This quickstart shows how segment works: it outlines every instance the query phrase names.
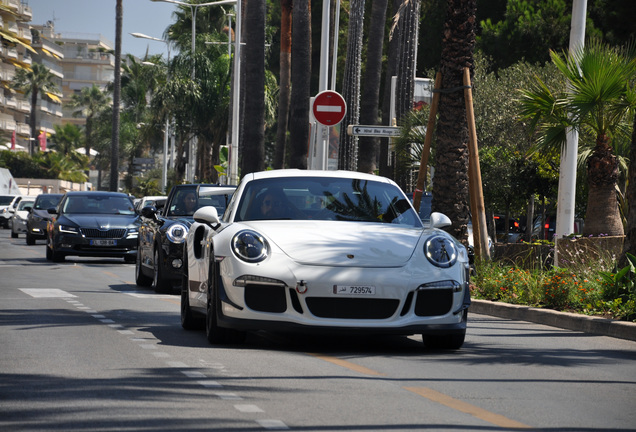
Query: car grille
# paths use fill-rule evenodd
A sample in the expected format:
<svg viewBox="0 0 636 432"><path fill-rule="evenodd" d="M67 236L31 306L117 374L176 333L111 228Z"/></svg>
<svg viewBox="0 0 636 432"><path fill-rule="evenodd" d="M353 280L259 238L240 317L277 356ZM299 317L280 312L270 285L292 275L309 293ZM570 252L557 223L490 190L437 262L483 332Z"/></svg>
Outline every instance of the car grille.
<svg viewBox="0 0 636 432"><path fill-rule="evenodd" d="M274 286L269 286L257 284L247 284L245 288L245 302L246 306L253 310L261 312L282 313L286 311L287 305L284 287Z"/></svg>
<svg viewBox="0 0 636 432"><path fill-rule="evenodd" d="M123 238L126 233L126 229L109 229L103 230L92 228L80 228L80 231L83 236L89 238L115 239Z"/></svg>
<svg viewBox="0 0 636 432"><path fill-rule="evenodd" d="M367 299L345 298L337 299L331 298L310 297L306 299L306 303L311 313L316 316L322 318L351 319L386 319L393 316L399 304L399 300L395 299Z"/></svg>
<svg viewBox="0 0 636 432"><path fill-rule="evenodd" d="M429 289L427 290L421 290L417 292L415 307L415 314L418 316L439 316L447 314L451 309L453 301L453 289Z"/></svg>

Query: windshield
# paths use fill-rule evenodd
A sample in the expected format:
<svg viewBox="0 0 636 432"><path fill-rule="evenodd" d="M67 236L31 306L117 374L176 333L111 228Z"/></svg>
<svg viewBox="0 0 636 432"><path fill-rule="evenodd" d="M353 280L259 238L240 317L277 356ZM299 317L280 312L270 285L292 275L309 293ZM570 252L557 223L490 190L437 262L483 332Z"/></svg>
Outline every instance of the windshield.
<svg viewBox="0 0 636 432"><path fill-rule="evenodd" d="M421 227L419 218L400 189L392 184L376 181L341 178L306 177L255 180L247 184L237 209L235 220L239 221L262 220L322 220L355 221L385 223Z"/></svg>
<svg viewBox="0 0 636 432"><path fill-rule="evenodd" d="M92 195L74 195L66 198L62 210L63 213L79 214L96 214L131 215L135 214L133 203L130 199L124 196Z"/></svg>
<svg viewBox="0 0 636 432"><path fill-rule="evenodd" d="M24 210L24 207L29 206L29 207L33 207L33 205L34 201L27 200L23 200L19 203L17 211L18 210L19 211Z"/></svg>
<svg viewBox="0 0 636 432"><path fill-rule="evenodd" d="M219 216L223 216L228 203L234 192L234 188L209 187L201 186L198 191L194 188L184 188L176 193L169 210L168 216L192 216L197 209L206 206L214 206L217 210Z"/></svg>
<svg viewBox="0 0 636 432"><path fill-rule="evenodd" d="M0 205L10 205L14 198L14 196L0 196Z"/></svg>
<svg viewBox="0 0 636 432"><path fill-rule="evenodd" d="M56 207L61 199L62 195L58 196L42 196L36 199L34 209L41 210L46 210L50 208Z"/></svg>

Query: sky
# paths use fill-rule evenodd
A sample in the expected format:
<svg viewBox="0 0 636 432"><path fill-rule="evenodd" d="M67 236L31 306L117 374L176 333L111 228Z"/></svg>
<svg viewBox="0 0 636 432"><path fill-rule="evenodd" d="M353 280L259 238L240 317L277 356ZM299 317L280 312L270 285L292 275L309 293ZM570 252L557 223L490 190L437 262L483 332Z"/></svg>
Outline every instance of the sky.
<svg viewBox="0 0 636 432"><path fill-rule="evenodd" d="M100 34L115 45L115 18L116 0L21 0L31 7L33 15L31 25L43 25L49 20L54 21L55 33L79 33ZM173 22L172 14L177 5L160 2L153 2L149 0L123 0L122 54L132 54L142 59L148 49L150 54L162 54L167 58L167 48L165 43L132 37L130 33L142 33L149 36L161 39L166 28Z"/></svg>

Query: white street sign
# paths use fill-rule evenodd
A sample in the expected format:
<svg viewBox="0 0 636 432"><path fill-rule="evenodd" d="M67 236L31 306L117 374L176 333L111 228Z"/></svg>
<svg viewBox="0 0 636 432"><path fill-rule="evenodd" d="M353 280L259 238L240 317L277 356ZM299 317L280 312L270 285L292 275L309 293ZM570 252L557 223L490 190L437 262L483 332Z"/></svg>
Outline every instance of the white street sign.
<svg viewBox="0 0 636 432"><path fill-rule="evenodd" d="M347 131L348 135L364 136L375 137L394 137L399 136L401 132L399 127L384 126L366 125L349 125Z"/></svg>

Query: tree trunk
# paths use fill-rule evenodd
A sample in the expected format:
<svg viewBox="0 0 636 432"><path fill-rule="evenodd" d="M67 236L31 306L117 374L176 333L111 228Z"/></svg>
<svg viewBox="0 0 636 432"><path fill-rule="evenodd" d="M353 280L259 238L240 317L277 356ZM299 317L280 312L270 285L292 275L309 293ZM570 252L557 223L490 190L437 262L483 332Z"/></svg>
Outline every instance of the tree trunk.
<svg viewBox="0 0 636 432"><path fill-rule="evenodd" d="M396 117L398 125L402 125L404 116L413 109L414 78L416 73L417 41L418 36L420 0L404 0L398 12L399 16L399 20L397 30L397 35L399 39L398 48L398 54L396 74L397 78L395 95L396 93ZM406 171L401 167L395 167L400 174L396 176L395 181L401 186L403 190L412 190L411 172Z"/></svg>
<svg viewBox="0 0 636 432"><path fill-rule="evenodd" d="M390 107L391 93L391 81L396 72L398 45L399 39L394 31L389 37L388 56L384 86L384 92L382 104L382 124L392 126L393 119L390 117L391 111ZM389 138L382 138L380 144L380 158L379 169L380 175L394 179L393 168L392 155L389 149ZM392 0L393 5L392 12L393 17L397 13L399 6L399 0Z"/></svg>
<svg viewBox="0 0 636 432"><path fill-rule="evenodd" d="M119 170L118 166L119 156L119 143L120 111L121 75L121 54L123 18L123 0L117 0L116 5L116 32L115 55L114 75L113 106L112 134L111 143L111 160L110 183L110 191L118 191Z"/></svg>
<svg viewBox="0 0 636 432"><path fill-rule="evenodd" d="M594 149L587 162L587 171L589 191L585 223L583 233L585 235L598 235L623 236L624 230L617 201L616 187L618 176L618 162L609 145L609 136L599 136Z"/></svg>
<svg viewBox="0 0 636 432"><path fill-rule="evenodd" d="M292 83L291 96L290 129L291 155L290 168L306 169L309 138L309 108L311 65L311 25L310 0L295 0L292 15L293 16L292 37L291 79Z"/></svg>
<svg viewBox="0 0 636 432"><path fill-rule="evenodd" d="M278 118L277 134L273 166L276 170L284 168L286 148L286 142L290 102L290 83L291 61L291 47L292 41L291 37L292 21L292 0L281 0L281 26L280 61L280 72Z"/></svg>
<svg viewBox="0 0 636 432"><path fill-rule="evenodd" d="M636 114L634 118L631 144L629 157L628 182L626 193L626 197L628 205L628 209L626 217L627 221L626 232L626 236L623 247L622 255L619 260L624 267L626 264L626 252L636 256Z"/></svg>
<svg viewBox="0 0 636 432"><path fill-rule="evenodd" d="M382 52L388 0L374 0L372 5L368 39L366 68L364 73L362 93L360 104L360 124L367 124L374 125L379 123L378 110L382 65ZM380 139L371 137L360 137L358 145L359 149L358 156L358 171L370 173L376 172Z"/></svg>
<svg viewBox="0 0 636 432"><path fill-rule="evenodd" d="M345 170L356 170L358 154L357 143L357 137L347 134L347 126L353 124L359 124L360 81L364 10L365 0L351 0L348 27L347 52L343 77L342 94L347 106L346 115L340 127L340 141L338 155L338 168Z"/></svg>
<svg viewBox="0 0 636 432"><path fill-rule="evenodd" d="M29 119L29 123L31 134L32 140L29 141L29 151L30 155L35 154L38 147L37 141L40 135L37 132L36 124L37 102L38 91L37 87L31 90L31 113Z"/></svg>
<svg viewBox="0 0 636 432"><path fill-rule="evenodd" d="M467 242L467 225L469 218L468 140L468 131L463 86L463 68L468 67L471 72L471 82L473 82L473 52L475 41L475 24L476 0L448 0L447 14L443 32L441 66L443 92L440 98L438 113L436 167L436 173L433 185L433 193L432 210L448 215L452 222L449 232L462 242Z"/></svg>
<svg viewBox="0 0 636 432"><path fill-rule="evenodd" d="M246 11L245 42L245 94L250 96L250 102L244 105L244 117L250 120L244 123L243 155L241 169L241 176L251 173L264 170L264 127L265 95L264 91L265 85L265 1L250 2Z"/></svg>

